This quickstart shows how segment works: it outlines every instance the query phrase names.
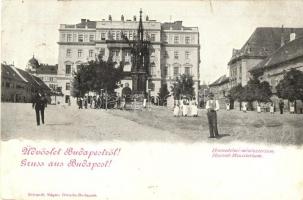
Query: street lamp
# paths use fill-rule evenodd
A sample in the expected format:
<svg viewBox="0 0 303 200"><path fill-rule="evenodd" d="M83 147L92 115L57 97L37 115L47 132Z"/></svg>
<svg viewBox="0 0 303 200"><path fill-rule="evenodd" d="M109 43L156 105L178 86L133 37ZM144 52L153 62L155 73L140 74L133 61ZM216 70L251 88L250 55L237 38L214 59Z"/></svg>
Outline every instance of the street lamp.
<svg viewBox="0 0 303 200"><path fill-rule="evenodd" d="M203 101L204 105L202 106L205 106L206 102L206 97L205 99L206 93L205 95L206 88L204 88L203 92L204 90Z"/></svg>
<svg viewBox="0 0 303 200"><path fill-rule="evenodd" d="M151 105L150 107L150 93L151 89L148 89L148 106L149 104L148 108L150 109Z"/></svg>

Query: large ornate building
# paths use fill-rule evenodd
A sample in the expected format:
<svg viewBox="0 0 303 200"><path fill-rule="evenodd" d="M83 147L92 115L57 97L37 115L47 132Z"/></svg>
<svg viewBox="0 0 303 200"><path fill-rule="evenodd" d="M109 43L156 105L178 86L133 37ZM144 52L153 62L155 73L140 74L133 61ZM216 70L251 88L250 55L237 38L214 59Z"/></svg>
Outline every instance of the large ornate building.
<svg viewBox="0 0 303 200"><path fill-rule="evenodd" d="M57 80L61 85L65 100L70 100L71 83L73 76L73 72L82 64L94 59L100 54L106 59L112 54L113 61L118 64L123 60L125 73L132 71L132 57L129 44L122 35L127 37L130 41L134 41L137 37L139 24L142 23L144 32L143 37L150 42L151 50L149 54L150 66L145 88L149 90L152 96L157 96L162 83L167 83L169 90L175 78L182 74L188 74L194 77L196 97L198 93L200 53L199 34L197 27L186 27L182 25L182 21L178 21L170 23L161 23L154 20L150 20L146 15L146 20L142 20L141 12L139 19L134 16L133 20L126 20L122 14L120 21L114 20L109 15L108 20L92 21L83 18L80 23L71 25L61 24L59 31L60 38L59 39L58 76ZM126 76L121 82L123 86L127 82L132 89L134 85L131 76ZM118 88L117 92L121 93L122 88Z"/></svg>

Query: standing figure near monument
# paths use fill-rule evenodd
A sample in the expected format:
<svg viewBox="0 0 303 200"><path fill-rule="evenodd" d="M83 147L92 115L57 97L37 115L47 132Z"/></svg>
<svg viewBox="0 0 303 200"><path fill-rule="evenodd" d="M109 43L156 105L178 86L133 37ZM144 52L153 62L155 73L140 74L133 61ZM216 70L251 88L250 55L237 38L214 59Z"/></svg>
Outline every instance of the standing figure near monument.
<svg viewBox="0 0 303 200"><path fill-rule="evenodd" d="M274 114L274 104L275 103L271 102L270 107L270 113L273 114Z"/></svg>
<svg viewBox="0 0 303 200"><path fill-rule="evenodd" d="M125 108L126 104L130 102L131 98L131 96L132 90L130 88L128 83L125 83L125 86L122 90L122 99L123 97L125 104L124 102L123 108Z"/></svg>
<svg viewBox="0 0 303 200"><path fill-rule="evenodd" d="M183 105L182 110L183 116L188 116L188 110L189 104L187 98L186 100L186 96L183 100Z"/></svg>
<svg viewBox="0 0 303 200"><path fill-rule="evenodd" d="M198 110L197 106L196 101L192 101L190 106L191 114L192 117L197 117L198 115Z"/></svg>
<svg viewBox="0 0 303 200"><path fill-rule="evenodd" d="M209 95L209 99L206 103L207 115L209 126L210 135L209 138L212 138L219 137L217 126L217 112L219 109L219 102L216 100L214 100L214 96L211 92Z"/></svg>
<svg viewBox="0 0 303 200"><path fill-rule="evenodd" d="M280 99L279 104L280 114L283 114L284 104L284 103L282 99Z"/></svg>
<svg viewBox="0 0 303 200"><path fill-rule="evenodd" d="M172 113L174 113L174 117L178 117L179 115L180 109L179 104L176 104L174 108L174 112Z"/></svg>
<svg viewBox="0 0 303 200"><path fill-rule="evenodd" d="M33 103L32 106L35 110L36 114L36 118L37 126L41 125L40 124L40 113L41 115L41 120L43 125L44 123L44 110L47 104L47 100L44 94L41 94L41 92L37 92L33 99Z"/></svg>

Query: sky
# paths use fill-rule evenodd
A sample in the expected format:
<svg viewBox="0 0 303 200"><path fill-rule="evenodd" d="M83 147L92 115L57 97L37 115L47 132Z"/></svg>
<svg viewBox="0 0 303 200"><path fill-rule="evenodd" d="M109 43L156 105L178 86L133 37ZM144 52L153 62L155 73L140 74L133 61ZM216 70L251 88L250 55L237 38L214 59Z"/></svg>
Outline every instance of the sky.
<svg viewBox="0 0 303 200"><path fill-rule="evenodd" d="M123 1L87 0L43 0L3 0L1 7L1 62L5 61L10 64L14 63L16 67L23 69L26 67L28 61L34 54L40 63L57 64L58 56L58 46L59 34L58 29L60 24L74 24L79 23L82 18L93 20L97 20L108 19L108 14L112 15L113 20L119 20L122 13L126 19L132 19L133 15L138 15L141 7L143 11L143 20L147 14L149 18L161 22L165 22L181 20L184 26L195 26L199 28L201 49L200 76L201 83L211 83L224 74L228 75L228 61L230 60L233 48L241 48L253 32L258 27L298 27L303 27L303 1L295 1L291 0L277 1L270 0L264 1L259 0L249 1L240 0L234 1L215 1L211 0L205 1L185 1L179 0L153 1L149 0L143 1L131 1L127 0Z"/></svg>

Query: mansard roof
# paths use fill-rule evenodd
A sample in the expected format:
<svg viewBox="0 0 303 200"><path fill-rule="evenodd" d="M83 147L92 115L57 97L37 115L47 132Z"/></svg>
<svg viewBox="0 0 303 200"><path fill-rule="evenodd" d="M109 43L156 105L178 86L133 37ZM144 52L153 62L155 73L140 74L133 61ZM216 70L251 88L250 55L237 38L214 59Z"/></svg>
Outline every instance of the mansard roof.
<svg viewBox="0 0 303 200"><path fill-rule="evenodd" d="M281 46L281 43L285 43L289 42L290 38L290 33L295 33L297 37L299 37L303 36L303 28L287 28L267 27L258 27L253 33L247 41L242 47L240 50L234 51L232 57L229 62L228 64L230 64L244 57L250 57L265 58L270 55Z"/></svg>
<svg viewBox="0 0 303 200"><path fill-rule="evenodd" d="M263 69L276 66L282 63L295 59L299 57L303 57L303 36L287 43L275 51L265 59L257 65L250 70L250 72L256 72Z"/></svg>

